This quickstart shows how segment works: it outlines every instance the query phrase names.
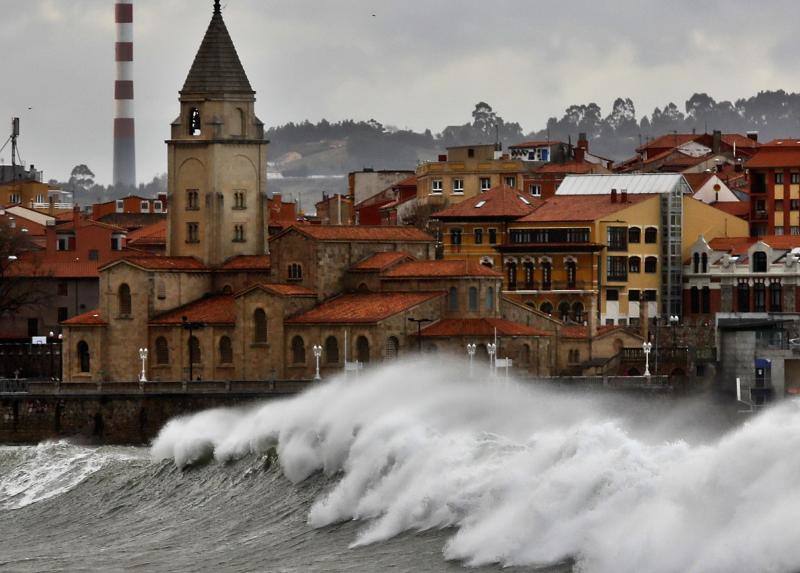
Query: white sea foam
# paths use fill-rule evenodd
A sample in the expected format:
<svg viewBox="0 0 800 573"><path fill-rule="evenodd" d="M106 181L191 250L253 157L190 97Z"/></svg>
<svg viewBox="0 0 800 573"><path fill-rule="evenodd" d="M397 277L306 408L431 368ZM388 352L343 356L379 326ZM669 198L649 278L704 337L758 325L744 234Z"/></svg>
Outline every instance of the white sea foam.
<svg viewBox="0 0 800 573"><path fill-rule="evenodd" d="M794 402L778 406L719 438L702 441L678 439L688 434L686 413L674 410L671 418L650 424L637 419L637 401L625 404L629 411L617 412L604 400L487 381L471 382L457 364L401 363L367 372L356 380L337 379L297 398L246 410L216 410L170 422L153 445L152 456L185 465L211 456L223 461L276 446L285 476L296 483L319 471L338 477L333 488L310 509L309 522L315 528L350 519L366 522L354 545L374 543L408 531L454 526L455 532L444 548L445 557L474 565L497 563L508 565L552 564L571 557L586 572L788 572L800 569L800 528L796 526L800 502L800 407ZM702 419L687 423L702 428Z"/></svg>

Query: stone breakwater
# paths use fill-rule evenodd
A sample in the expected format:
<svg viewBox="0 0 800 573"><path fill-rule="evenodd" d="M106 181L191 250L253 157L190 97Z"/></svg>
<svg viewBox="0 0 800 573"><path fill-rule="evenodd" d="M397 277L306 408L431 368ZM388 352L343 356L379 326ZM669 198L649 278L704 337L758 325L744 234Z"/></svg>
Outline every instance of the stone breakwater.
<svg viewBox="0 0 800 573"><path fill-rule="evenodd" d="M296 381L260 382L127 383L85 384L20 383L0 390L0 444L34 444L46 440L68 438L101 444L136 445L149 443L170 419L213 408L245 405L249 403L295 395L309 386L310 382Z"/></svg>

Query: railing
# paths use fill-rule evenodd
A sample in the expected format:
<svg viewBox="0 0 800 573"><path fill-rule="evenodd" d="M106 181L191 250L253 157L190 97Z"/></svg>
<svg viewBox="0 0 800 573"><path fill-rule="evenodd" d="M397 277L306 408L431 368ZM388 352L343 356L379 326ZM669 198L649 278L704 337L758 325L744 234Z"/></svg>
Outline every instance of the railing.
<svg viewBox="0 0 800 573"><path fill-rule="evenodd" d="M62 383L5 380L0 380L0 393L21 393L55 395L150 395L222 394L235 395L290 395L299 393L313 385L311 380L238 381L146 382L98 382Z"/></svg>
<svg viewBox="0 0 800 573"><path fill-rule="evenodd" d="M509 286L509 290L542 291L546 292L553 291L589 291L595 288L594 283L587 281L571 281L573 282L564 281L545 283L538 281L528 283L524 282L517 282L514 286Z"/></svg>
<svg viewBox="0 0 800 573"><path fill-rule="evenodd" d="M755 220L764 220L768 219L768 214L766 210L755 210L753 218Z"/></svg>
<svg viewBox="0 0 800 573"><path fill-rule="evenodd" d="M27 393L29 388L28 382L26 380L6 379L0 379L0 394L21 393Z"/></svg>
<svg viewBox="0 0 800 573"><path fill-rule="evenodd" d="M51 207L58 210L72 210L74 205L73 203L61 202L56 203L42 202L31 202L31 208L43 210L44 209L48 209Z"/></svg>
<svg viewBox="0 0 800 573"><path fill-rule="evenodd" d="M593 388L637 389L646 390L668 390L672 389L668 376L658 375L648 377L642 376L571 376L537 377L530 380L534 382L538 381L568 386L581 386Z"/></svg>
<svg viewBox="0 0 800 573"><path fill-rule="evenodd" d="M687 347L664 347L651 352L650 361L652 366L656 357L661 361L680 360L685 360L690 349ZM623 348L622 353L622 361L645 362L645 357L644 352L642 348L634 347L632 348ZM713 348L709 350L716 351Z"/></svg>

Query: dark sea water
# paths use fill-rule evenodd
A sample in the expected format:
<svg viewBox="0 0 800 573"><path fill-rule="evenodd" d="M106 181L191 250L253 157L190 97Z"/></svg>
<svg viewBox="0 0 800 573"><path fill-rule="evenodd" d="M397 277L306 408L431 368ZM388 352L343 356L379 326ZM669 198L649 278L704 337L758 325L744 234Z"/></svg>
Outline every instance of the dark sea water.
<svg viewBox="0 0 800 573"><path fill-rule="evenodd" d="M88 447L63 441L24 447L0 447L0 571L220 571L331 572L582 571L593 573L686 573L791 572L800 570L800 407L792 401L750 418L707 399L634 398L547 389L484 378L471 379L455 364L416 362L371 371L356 379L335 379L297 398L236 410L214 410L170 422L150 448Z"/></svg>

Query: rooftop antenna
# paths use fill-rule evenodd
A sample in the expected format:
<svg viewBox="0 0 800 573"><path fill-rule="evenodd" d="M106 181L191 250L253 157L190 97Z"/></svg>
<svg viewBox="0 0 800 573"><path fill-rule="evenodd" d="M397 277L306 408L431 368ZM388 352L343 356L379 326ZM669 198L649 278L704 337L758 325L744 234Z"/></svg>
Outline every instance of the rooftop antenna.
<svg viewBox="0 0 800 573"><path fill-rule="evenodd" d="M502 147L500 142L499 131L499 124L495 122L495 130L496 134L495 149L497 151L502 151Z"/></svg>
<svg viewBox="0 0 800 573"><path fill-rule="evenodd" d="M16 158L18 154L17 140L19 136L20 132L20 121L18 117L14 117L16 118L12 118L12 131L11 135L12 153L11 155L12 159L12 178L16 179Z"/></svg>

